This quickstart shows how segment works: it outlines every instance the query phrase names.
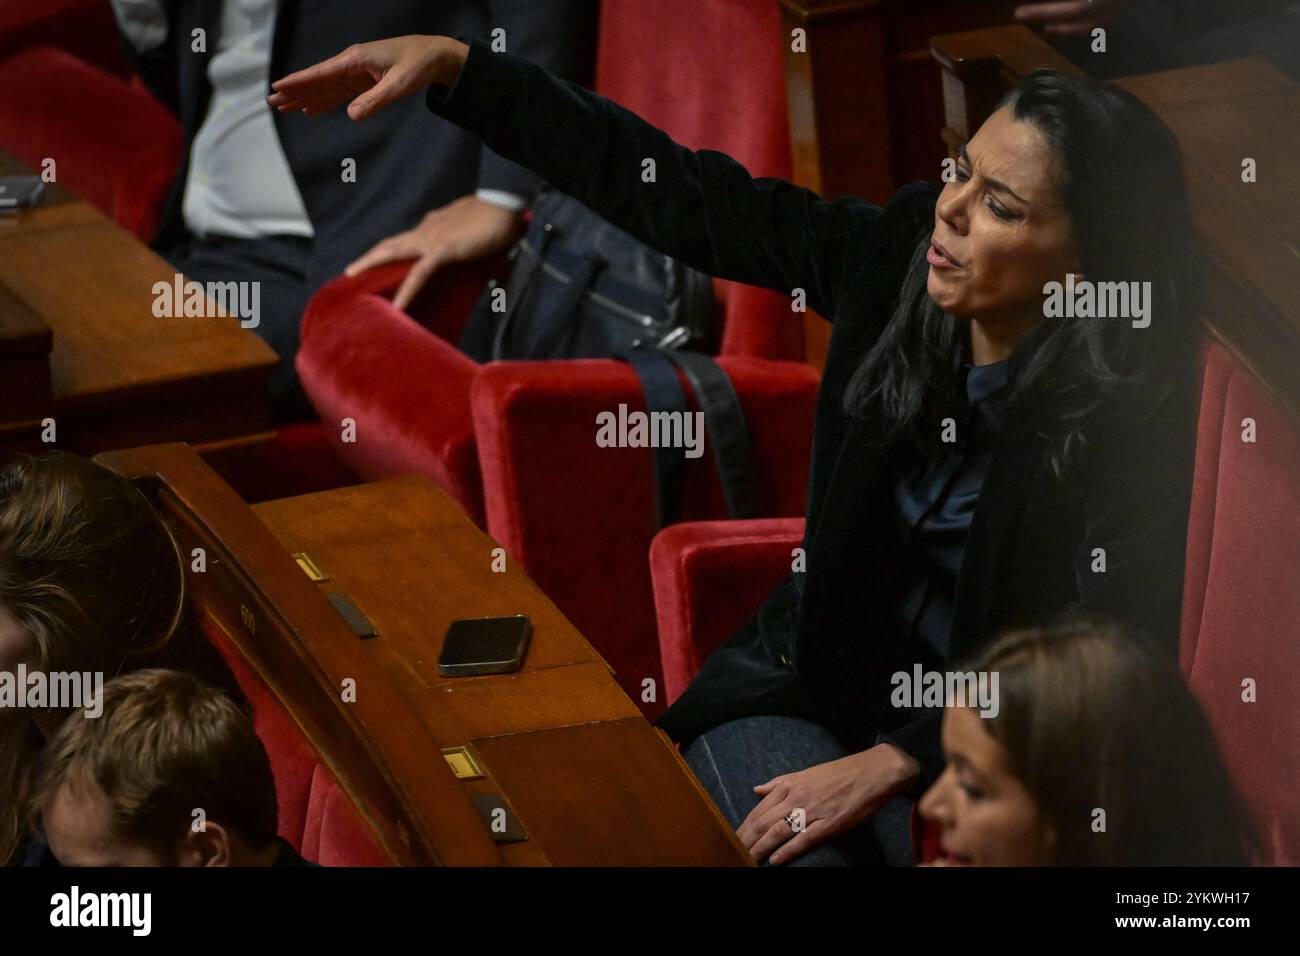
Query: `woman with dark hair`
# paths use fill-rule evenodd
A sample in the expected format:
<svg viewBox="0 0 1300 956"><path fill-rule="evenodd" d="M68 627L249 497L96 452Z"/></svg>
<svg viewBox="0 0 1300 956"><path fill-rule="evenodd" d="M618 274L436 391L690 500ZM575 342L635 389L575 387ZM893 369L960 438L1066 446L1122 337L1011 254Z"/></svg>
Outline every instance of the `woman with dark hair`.
<svg viewBox="0 0 1300 956"><path fill-rule="evenodd" d="M184 563L172 534L143 493L129 480L92 461L70 454L56 453L46 457L20 459L0 470L0 672L15 673L22 664L29 673L100 673L105 682L121 674L148 667L167 667L189 671L243 700L236 681L216 651L197 629L184 595ZM63 722L65 711L15 709L0 712L0 860L23 862L18 788L44 742ZM42 862L42 847L34 847L31 862Z"/></svg>
<svg viewBox="0 0 1300 956"><path fill-rule="evenodd" d="M834 323L815 427L805 542L806 563L771 593L756 616L714 653L660 721L757 859L778 863L909 862L908 801L942 771L939 711L890 707L889 676L917 665L933 671L980 646L1001 628L1034 622L1076 605L1128 618L1166 642L1177 634L1191 467L1194 332L1185 312L1190 233L1178 149L1169 131L1132 95L1080 78L1040 71L1015 89L966 146L947 185L910 184L881 206L850 196L831 202L781 179L755 178L723 153L687 150L626 109L477 40L404 37L351 47L336 57L272 84L271 106L317 113L350 101L349 116L359 121L402 96L427 90L427 105L646 243L710 275L796 294ZM1054 284L1090 292L1056 314L1045 297Z"/></svg>
<svg viewBox="0 0 1300 956"><path fill-rule="evenodd" d="M1121 627L1075 620L1009 634L999 639L964 670L998 675L998 707L987 717L959 701L945 709L942 732L946 769L917 805L925 821L939 831L944 855L937 864L1107 866L1238 866L1250 864L1255 844L1254 830L1222 764L1210 726L1174 662L1137 641Z"/></svg>

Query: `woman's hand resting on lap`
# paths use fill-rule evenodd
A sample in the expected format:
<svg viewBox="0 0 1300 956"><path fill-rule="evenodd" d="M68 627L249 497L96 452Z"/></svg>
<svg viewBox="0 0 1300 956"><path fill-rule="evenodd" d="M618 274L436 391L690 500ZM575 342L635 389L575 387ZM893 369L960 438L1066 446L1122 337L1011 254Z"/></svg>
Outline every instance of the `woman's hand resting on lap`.
<svg viewBox="0 0 1300 956"><path fill-rule="evenodd" d="M467 45L444 36L405 36L350 46L334 57L273 82L268 104L281 111L302 111L312 116L349 102L347 113L354 120L364 119L396 100L420 91L434 83L451 86L459 75L469 49Z"/></svg>
<svg viewBox="0 0 1300 956"><path fill-rule="evenodd" d="M919 774L919 765L914 758L892 744L882 744L863 751L795 773L783 775L753 789L764 797L738 828L738 836L758 862L769 857L772 864L786 863L832 838L860 826L882 805L905 788ZM803 830L796 834L784 817L798 810L803 810Z"/></svg>

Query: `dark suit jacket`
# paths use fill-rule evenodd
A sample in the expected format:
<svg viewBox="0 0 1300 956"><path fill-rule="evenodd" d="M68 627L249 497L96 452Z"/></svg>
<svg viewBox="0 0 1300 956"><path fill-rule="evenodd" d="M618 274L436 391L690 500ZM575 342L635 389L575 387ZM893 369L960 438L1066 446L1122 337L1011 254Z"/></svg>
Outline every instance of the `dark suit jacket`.
<svg viewBox="0 0 1300 956"><path fill-rule="evenodd" d="M735 161L717 151L691 151L616 104L475 41L456 86L430 88L429 109L476 133L498 153L527 166L644 242L711 275L783 291L805 289L809 306L834 323L818 401L805 538L807 569L788 578L767 599L759 613L708 660L690 687L659 723L680 742L726 720L759 713L807 716L830 725L854 750L870 745L888 717L889 675L907 663L909 651L890 632L882 596L892 571L888 543L890 451L880 449L878 422L847 415L841 405L846 384L889 318L911 252L933 226L937 187L920 182L900 189L883 208L852 196L832 202L778 178L753 178ZM1194 434L1187 387L1155 409L1114 408L1111 425L1092 436L1085 458L1058 480L1044 460L1053 409L1046 401L1023 401L1009 405L970 529L955 597L952 659L960 660L1004 627L1038 621L1073 607L1134 621L1172 652L1176 649ZM928 777L942 768L936 711L890 736L920 759ZM1106 573L1091 572L1093 547L1106 550ZM655 182L642 181L643 159L655 160Z"/></svg>
<svg viewBox="0 0 1300 956"><path fill-rule="evenodd" d="M407 100L360 124L349 120L342 108L318 117L273 112L276 130L314 228L315 243L308 269L308 286L319 286L382 238L415 225L425 213L481 188L503 189L529 197L541 186L539 177L492 153L470 136L450 126L419 121L420 103ZM595 56L595 0L445 0L279 0L269 78L273 80L337 54L351 44L410 34L463 33L486 38L495 27L505 28L508 48L562 75L585 79ZM167 3L169 36L161 48L142 54L126 43L128 55L150 89L181 119L186 149L169 197L156 245L161 249L186 239L182 205L191 145L207 112L211 89L206 70L217 45L223 0L171 0ZM343 183L341 162L349 156L357 162L357 182ZM192 53L192 31L201 27L206 33L206 53Z"/></svg>
<svg viewBox="0 0 1300 956"><path fill-rule="evenodd" d="M277 836L276 841L279 853L272 867L320 868L319 864L308 861L301 856L286 839Z"/></svg>

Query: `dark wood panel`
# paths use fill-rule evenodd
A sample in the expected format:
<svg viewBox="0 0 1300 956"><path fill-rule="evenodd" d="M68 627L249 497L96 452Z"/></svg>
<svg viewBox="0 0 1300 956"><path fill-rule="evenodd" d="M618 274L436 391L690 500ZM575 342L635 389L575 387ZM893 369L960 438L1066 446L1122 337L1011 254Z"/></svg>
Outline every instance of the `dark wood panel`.
<svg viewBox="0 0 1300 956"><path fill-rule="evenodd" d="M705 797L674 751L638 717L475 740L476 749L522 823L553 865L642 866L671 865L714 865L749 862L748 854L738 846L719 813L688 812Z"/></svg>
<svg viewBox="0 0 1300 956"><path fill-rule="evenodd" d="M54 413L54 402L49 363L52 340L51 330L28 305L5 286L0 283L0 381L6 383L4 388L5 404L4 419L13 429L28 430L38 427L41 419Z"/></svg>

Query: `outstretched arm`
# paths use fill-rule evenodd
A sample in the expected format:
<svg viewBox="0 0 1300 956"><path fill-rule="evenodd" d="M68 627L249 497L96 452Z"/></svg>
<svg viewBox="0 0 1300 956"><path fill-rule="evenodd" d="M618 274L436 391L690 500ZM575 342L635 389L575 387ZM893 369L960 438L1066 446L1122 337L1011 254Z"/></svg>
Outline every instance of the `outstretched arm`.
<svg viewBox="0 0 1300 956"><path fill-rule="evenodd" d="M395 308L406 309L434 273L454 263L472 261L504 251L517 236L523 223L521 212L545 183L536 173L503 158L484 144L479 147L477 191L427 212L417 225L382 239L345 267L346 274L353 275L390 262L414 260L392 299ZM588 76L593 58L597 12L595 0L552 0L542 5L533 0L488 0L489 23L499 25L501 42L508 40L510 50L544 66L551 73L572 79Z"/></svg>
<svg viewBox="0 0 1300 956"><path fill-rule="evenodd" d="M552 75L580 83L588 82L593 73L599 6L596 0L549 0L545 4L533 0L488 0L488 22L501 29L501 39L510 52L542 67ZM545 185L537 174L503 158L484 145L481 150L478 189L509 193L528 202Z"/></svg>
<svg viewBox="0 0 1300 956"><path fill-rule="evenodd" d="M467 44L445 37L404 37L355 46L329 60L273 83L272 107L316 113L347 103L350 117L360 121L395 100L427 88L430 109L474 133L499 154L529 168L643 242L710 275L791 293L796 288L805 290L809 307L831 317L855 256L866 252L882 216L879 207L852 197L829 203L810 191L776 178L753 178L739 163L718 151L685 149L657 128L605 98L554 77L524 59L496 52L477 39Z"/></svg>

